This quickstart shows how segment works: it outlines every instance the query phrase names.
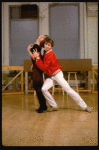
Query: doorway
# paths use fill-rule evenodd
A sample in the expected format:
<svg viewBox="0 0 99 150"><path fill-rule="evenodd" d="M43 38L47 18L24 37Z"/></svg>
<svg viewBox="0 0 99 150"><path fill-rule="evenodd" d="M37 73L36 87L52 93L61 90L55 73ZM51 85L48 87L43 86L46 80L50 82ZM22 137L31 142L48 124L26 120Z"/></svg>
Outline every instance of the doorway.
<svg viewBox="0 0 99 150"><path fill-rule="evenodd" d="M15 7L16 8L14 12L14 9L13 9L12 13L15 14L11 16L13 16L13 20L11 17L10 22L10 42L9 59L9 65L12 66L18 66L23 65L23 60L26 59L30 59L30 57L27 51L27 48L29 44L34 44L39 35L39 23L38 18L32 19L20 19L18 14L20 13L20 9ZM14 6L12 7L14 8Z"/></svg>

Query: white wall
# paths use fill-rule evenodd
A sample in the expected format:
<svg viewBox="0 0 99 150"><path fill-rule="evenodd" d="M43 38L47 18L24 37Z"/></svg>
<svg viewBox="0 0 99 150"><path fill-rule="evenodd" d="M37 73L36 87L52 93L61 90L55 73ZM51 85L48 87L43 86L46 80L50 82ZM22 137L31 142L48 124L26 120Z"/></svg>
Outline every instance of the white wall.
<svg viewBox="0 0 99 150"><path fill-rule="evenodd" d="M89 17L87 18L88 20L88 35L87 33L88 37L88 48L87 46L88 52L88 58L91 58L92 60L92 64L98 64L98 18L96 17Z"/></svg>
<svg viewBox="0 0 99 150"><path fill-rule="evenodd" d="M93 64L98 64L98 60L97 56L98 52L98 35L97 37L98 31L98 17L90 17L86 18L86 12L85 14L86 9L86 5L84 8L85 3L84 2L80 2L80 42L81 58L91 58ZM2 2L2 65L9 65L9 5L19 5L27 3L25 2ZM49 34L49 4L53 3L51 2L29 2L32 4L37 4L39 7L39 13L40 17L39 22L39 35L44 34L50 35Z"/></svg>
<svg viewBox="0 0 99 150"><path fill-rule="evenodd" d="M40 23L39 30L39 35L43 35L41 34L45 35L49 35L49 13L48 6L48 2L40 2L39 7L39 12L40 16L39 23Z"/></svg>
<svg viewBox="0 0 99 150"><path fill-rule="evenodd" d="M2 2L2 65L9 65L9 14L8 7L8 3L6 3Z"/></svg>

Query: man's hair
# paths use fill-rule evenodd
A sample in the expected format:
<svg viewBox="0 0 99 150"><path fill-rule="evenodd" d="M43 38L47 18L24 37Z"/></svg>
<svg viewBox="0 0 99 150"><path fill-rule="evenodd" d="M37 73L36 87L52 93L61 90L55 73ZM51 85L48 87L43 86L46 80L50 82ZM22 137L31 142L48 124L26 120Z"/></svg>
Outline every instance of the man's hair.
<svg viewBox="0 0 99 150"><path fill-rule="evenodd" d="M54 45L54 41L52 39L48 38L47 37L44 41L46 42L44 43L50 43L52 48Z"/></svg>
<svg viewBox="0 0 99 150"><path fill-rule="evenodd" d="M49 36L48 35L43 35L47 37L45 38L49 38Z"/></svg>

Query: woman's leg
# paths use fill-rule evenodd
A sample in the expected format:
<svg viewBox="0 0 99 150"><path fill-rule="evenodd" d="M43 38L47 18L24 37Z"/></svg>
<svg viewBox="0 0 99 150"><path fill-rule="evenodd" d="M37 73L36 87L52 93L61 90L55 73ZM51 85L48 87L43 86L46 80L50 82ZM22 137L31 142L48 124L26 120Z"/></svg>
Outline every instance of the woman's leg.
<svg viewBox="0 0 99 150"><path fill-rule="evenodd" d="M42 92L45 97L50 105L55 108L57 108L58 107L55 101L52 96L48 91L53 85L53 80L51 78L47 78L44 83L42 87Z"/></svg>
<svg viewBox="0 0 99 150"><path fill-rule="evenodd" d="M63 75L62 71L60 72L56 75L53 77L52 78L52 79L57 81L63 88L67 93L68 94L73 98L80 107L84 110L87 108L87 105L80 96L79 94L72 89L64 78Z"/></svg>
<svg viewBox="0 0 99 150"><path fill-rule="evenodd" d="M40 109L46 110L47 109L46 100L43 94L42 93L41 89L43 84L43 79L42 74L35 70L34 74L33 75L33 86L35 90L39 101L40 106L39 110Z"/></svg>

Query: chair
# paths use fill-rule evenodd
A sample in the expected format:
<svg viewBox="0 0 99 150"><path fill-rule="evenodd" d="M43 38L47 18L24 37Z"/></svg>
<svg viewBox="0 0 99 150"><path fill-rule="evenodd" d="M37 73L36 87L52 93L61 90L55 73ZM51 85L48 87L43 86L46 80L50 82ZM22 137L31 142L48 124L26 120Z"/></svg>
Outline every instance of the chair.
<svg viewBox="0 0 99 150"><path fill-rule="evenodd" d="M68 84L70 85L69 81L70 81L70 74L74 74L75 76L75 80L71 80L72 81L76 81L76 90L78 94L78 90L77 77L77 72L67 72L68 74Z"/></svg>
<svg viewBox="0 0 99 150"><path fill-rule="evenodd" d="M34 90L34 97L36 95L36 91L34 89L32 90L29 89L29 79L31 82L31 78L29 78L29 72L25 72L25 94L28 94L28 92L33 92ZM31 83L30 82L30 84L31 84Z"/></svg>

